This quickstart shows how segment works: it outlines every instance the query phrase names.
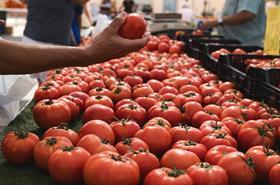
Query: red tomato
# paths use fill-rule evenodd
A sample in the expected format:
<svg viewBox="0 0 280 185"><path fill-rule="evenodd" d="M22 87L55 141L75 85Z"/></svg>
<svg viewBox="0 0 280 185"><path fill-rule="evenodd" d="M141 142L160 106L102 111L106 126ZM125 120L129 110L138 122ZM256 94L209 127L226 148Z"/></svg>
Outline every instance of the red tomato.
<svg viewBox="0 0 280 185"><path fill-rule="evenodd" d="M172 137L172 143L174 143L180 140L191 140L196 142L200 142L202 138L202 134L200 130L196 128L188 126L182 125L174 127L170 130L170 133Z"/></svg>
<svg viewBox="0 0 280 185"><path fill-rule="evenodd" d="M135 151L131 151L125 154L125 156L130 158L135 161L138 165L140 170L141 178L142 179L144 179L147 175L148 174L153 170L160 167L160 163L157 157L153 154L149 152L142 149Z"/></svg>
<svg viewBox="0 0 280 185"><path fill-rule="evenodd" d="M152 127L147 127L143 129L138 131L135 135L135 137L139 138L148 144L150 150L153 154L157 155L161 155L171 147L171 136L169 132L165 128L157 126L154 127L150 126ZM161 138L159 139L153 139L155 138Z"/></svg>
<svg viewBox="0 0 280 185"><path fill-rule="evenodd" d="M145 122L146 118L146 110L142 107L140 105L134 104L124 104L118 108L116 112L116 116L120 119L130 119L135 121L140 125L141 125Z"/></svg>
<svg viewBox="0 0 280 185"><path fill-rule="evenodd" d="M48 137L63 137L67 138L71 141L74 146L76 145L79 140L79 135L74 131L68 128L66 125L63 124L59 125L60 126L50 128L44 133L43 138Z"/></svg>
<svg viewBox="0 0 280 185"><path fill-rule="evenodd" d="M247 156L253 159L254 164L254 168L259 179L265 181L267 180L269 174L269 170L270 170L272 166L280 162L280 157L274 150L270 149L266 149L263 147L264 149L262 150L251 150L246 153Z"/></svg>
<svg viewBox="0 0 280 185"><path fill-rule="evenodd" d="M112 129L115 135L117 141L120 141L126 138L130 138L134 136L137 131L141 129L139 125L135 122L130 120L122 119L123 120L116 121L111 123L110 126Z"/></svg>
<svg viewBox="0 0 280 185"><path fill-rule="evenodd" d="M244 123L245 124L241 127L239 132L237 138L238 143L241 150L245 151L254 146L261 145L272 147L274 146L276 136L275 129L271 128L271 125L261 120L252 120Z"/></svg>
<svg viewBox="0 0 280 185"><path fill-rule="evenodd" d="M78 116L80 112L80 107L74 102L66 98L62 97L57 100L60 100L66 103L70 109L71 113L71 119L73 120L78 117Z"/></svg>
<svg viewBox="0 0 280 185"><path fill-rule="evenodd" d="M169 150L165 153L161 159L160 164L161 162L161 166L170 168L174 168L178 169L185 170L192 165L200 162L200 160L196 154L192 152L186 150L174 148L174 149Z"/></svg>
<svg viewBox="0 0 280 185"><path fill-rule="evenodd" d="M131 104L140 105L134 101L130 99L124 99L115 104L115 110L118 110L120 106L121 107L123 105L127 104Z"/></svg>
<svg viewBox="0 0 280 185"><path fill-rule="evenodd" d="M158 93L162 95L167 94L165 93L170 93L176 95L178 94L178 90L175 88L170 86L166 86L162 88L161 88Z"/></svg>
<svg viewBox="0 0 280 185"><path fill-rule="evenodd" d="M71 119L71 111L67 104L62 101L56 100L50 100L46 99L37 103L33 109L33 117L39 127L43 129L47 129L58 125L62 123L68 123Z"/></svg>
<svg viewBox="0 0 280 185"><path fill-rule="evenodd" d="M219 166L215 165L210 165L209 163L205 162L204 163L200 163L190 166L186 171L192 179L195 185L228 185L228 178L227 173L224 169Z"/></svg>
<svg viewBox="0 0 280 185"><path fill-rule="evenodd" d="M190 122L194 114L198 112L198 111L202 111L203 109L202 105L200 103L193 101L189 102L188 102L183 105L184 112L182 116L183 117L182 120L184 122L188 122L186 123Z"/></svg>
<svg viewBox="0 0 280 185"><path fill-rule="evenodd" d="M201 161L203 161L206 153L207 152L207 148L202 144L195 142L191 140L180 140L173 144L172 148L176 148L186 150L194 153L199 157Z"/></svg>
<svg viewBox="0 0 280 185"><path fill-rule="evenodd" d="M244 124L244 120L238 119L239 118L227 117L223 119L222 122L227 128L229 128L232 134L232 136L236 138L242 125Z"/></svg>
<svg viewBox="0 0 280 185"><path fill-rule="evenodd" d="M144 125L144 129L145 127L154 126L160 126L165 128L169 131L171 128L171 124L165 119L160 117L156 117L151 119Z"/></svg>
<svg viewBox="0 0 280 185"><path fill-rule="evenodd" d="M280 181L280 175L279 177L280 171L280 163L279 163L275 165L270 169L269 176L269 181L270 185L278 185Z"/></svg>
<svg viewBox="0 0 280 185"><path fill-rule="evenodd" d="M124 23L123 24L120 28L118 32L119 35L124 38L129 39L139 39L143 36L146 31L146 22L143 16L139 15L140 14L132 13L134 14L129 14L126 18Z"/></svg>
<svg viewBox="0 0 280 185"><path fill-rule="evenodd" d="M237 148L237 143L235 139L229 135L225 133L213 133L203 137L201 141L201 144L204 144L207 148L208 150L215 146L220 145L233 146L231 147Z"/></svg>
<svg viewBox="0 0 280 185"><path fill-rule="evenodd" d="M236 118L243 119L242 112L240 108L241 107L235 106L231 106L226 108L222 111L221 115L221 119L223 119L227 117L232 117Z"/></svg>
<svg viewBox="0 0 280 185"><path fill-rule="evenodd" d="M123 140L116 144L116 146L115 146L117 150L120 155L123 155L130 151L139 150L139 149L148 150L149 148L147 144L145 142L138 138L127 138Z"/></svg>
<svg viewBox="0 0 280 185"><path fill-rule="evenodd" d="M74 93L70 93L70 96L78 98L82 100L84 104L89 97L89 95L83 92L72 92Z"/></svg>
<svg viewBox="0 0 280 185"><path fill-rule="evenodd" d="M153 89L147 84L142 84L142 86L137 85L137 86L134 87L133 92L133 98L135 99L139 97L146 97L153 93Z"/></svg>
<svg viewBox="0 0 280 185"><path fill-rule="evenodd" d="M222 114L223 108L222 107L214 104L210 104L206 106L202 109L205 111L206 111L216 114L218 116L220 116L221 112Z"/></svg>
<svg viewBox="0 0 280 185"><path fill-rule="evenodd" d="M163 167L163 168L154 169L154 170L149 173L146 177L144 181L144 185L194 185L192 180L188 174L183 170L173 169Z"/></svg>
<svg viewBox="0 0 280 185"><path fill-rule="evenodd" d="M78 85L72 84L64 84L64 85L59 88L61 89L59 89L62 95L69 95L70 93L78 91L82 91L82 90Z"/></svg>
<svg viewBox="0 0 280 185"><path fill-rule="evenodd" d="M181 53L181 48L177 45L176 44L172 45L169 49L169 53L172 54L176 53L179 54Z"/></svg>
<svg viewBox="0 0 280 185"><path fill-rule="evenodd" d="M143 79L141 77L134 75L132 76L127 76L124 78L124 82L126 82L132 87L137 86L135 85L142 84L143 83Z"/></svg>
<svg viewBox="0 0 280 185"><path fill-rule="evenodd" d="M212 147L206 154L204 160L205 158L205 161L213 165L216 165L221 158L229 153L233 152L237 152L237 149L233 147L224 145L219 145Z"/></svg>
<svg viewBox="0 0 280 185"><path fill-rule="evenodd" d="M117 151L115 147L110 144L108 140L102 139L97 136L93 134L88 134L81 138L77 144L77 147L81 147L85 149L92 155L106 151L110 151L115 152Z"/></svg>
<svg viewBox="0 0 280 185"><path fill-rule="evenodd" d="M180 89L180 93L185 93L191 91L195 92L200 93L200 91L196 86L192 85L183 85Z"/></svg>
<svg viewBox="0 0 280 185"><path fill-rule="evenodd" d="M83 173L82 175L84 165L90 157L90 154L84 149L83 148L70 146L71 147L64 147L61 149L59 149L52 153L50 157L48 162L48 166L49 172L52 178L57 182L61 184L71 185L72 184L79 184L83 182Z"/></svg>
<svg viewBox="0 0 280 185"><path fill-rule="evenodd" d="M189 91L183 94L179 94L178 97L181 101L181 102L184 106L185 103L194 101L200 103L202 103L202 96L198 93L193 91Z"/></svg>
<svg viewBox="0 0 280 185"><path fill-rule="evenodd" d="M203 137L212 133L226 133L230 135L231 135L231 133L230 129L221 122L219 122L210 120L205 122L200 126L199 130L200 128Z"/></svg>
<svg viewBox="0 0 280 185"><path fill-rule="evenodd" d="M92 120L86 123L80 128L79 133L80 138L84 137L84 136L89 134L93 134L101 138L102 139L109 141L112 146L115 142L115 136L113 131L109 125L105 122L101 120Z"/></svg>
<svg viewBox="0 0 280 185"><path fill-rule="evenodd" d="M230 184L234 185L238 184L239 185L253 185L255 181L256 177L255 172L253 168L253 164L252 159L251 159L247 157L243 154L239 152L234 152L229 154L228 154L221 158L218 163L217 165L221 167L227 171L228 179Z"/></svg>
<svg viewBox="0 0 280 185"><path fill-rule="evenodd" d="M38 167L42 169L47 171L48 169L48 161L51 154L56 150L63 147L69 146L73 146L70 140L65 137L45 137L44 139L39 142L36 143L33 150L33 155L34 161Z"/></svg>
<svg viewBox="0 0 280 185"><path fill-rule="evenodd" d="M219 89L223 92L225 92L227 90L236 88L235 87L235 85L231 82L225 82L219 85Z"/></svg>
<svg viewBox="0 0 280 185"><path fill-rule="evenodd" d="M139 97L135 99L135 103L136 102L146 110L148 111L152 106L156 104L157 101L153 98L149 97Z"/></svg>
<svg viewBox="0 0 280 185"><path fill-rule="evenodd" d="M99 104L107 106L111 108L114 108L114 105L111 99L108 97L104 95L95 95L97 96L92 96L87 99L85 103L85 108L87 108L91 106L92 105Z"/></svg>
<svg viewBox="0 0 280 185"><path fill-rule="evenodd" d="M84 167L83 173L84 179L86 185L113 185L111 184L118 185L138 185L140 177L140 173L139 168L136 162L131 159L127 157L121 156L119 154L112 152L104 152L97 154L93 155L86 163ZM106 169L106 175L104 175L104 171L100 169Z"/></svg>
<svg viewBox="0 0 280 185"><path fill-rule="evenodd" d="M131 90L127 87L123 86L119 86L112 89L113 98L114 102L118 102L124 99L130 99L132 96Z"/></svg>
<svg viewBox="0 0 280 185"><path fill-rule="evenodd" d="M160 42L158 45L158 48L157 48L160 53L168 53L169 52L169 48L170 48L169 44L168 44L164 42Z"/></svg>
<svg viewBox="0 0 280 185"><path fill-rule="evenodd" d="M197 128L199 128L203 122L204 123L206 121L211 120L215 121L219 121L219 117L216 115L215 114L204 111L199 111L195 113L192 118L191 125Z"/></svg>
<svg viewBox="0 0 280 185"><path fill-rule="evenodd" d="M1 149L4 157L8 163L16 165L24 165L32 163L33 159L33 149L36 143L39 142L39 137L34 134L30 132L28 132L17 130L19 131L12 131L7 133L4 138L1 144Z"/></svg>
<svg viewBox="0 0 280 185"><path fill-rule="evenodd" d="M158 44L157 42L153 41L150 40L146 45L149 50L152 51L157 50Z"/></svg>
<svg viewBox="0 0 280 185"><path fill-rule="evenodd" d="M84 104L83 100L77 97L74 97L70 95L65 95L60 98L64 98L73 102L77 105L78 105L81 111L85 110L84 109Z"/></svg>
<svg viewBox="0 0 280 185"><path fill-rule="evenodd" d="M232 53L232 54L236 54L240 55L240 54L244 55L248 53L246 52L242 49L238 48L236 48Z"/></svg>
<svg viewBox="0 0 280 185"><path fill-rule="evenodd" d="M76 81L69 82L65 84L68 85L78 85L76 86L80 87L81 91L85 93L88 93L89 89L89 85L85 82L80 80L78 81L74 80Z"/></svg>
<svg viewBox="0 0 280 185"><path fill-rule="evenodd" d="M51 86L40 86L35 92L34 96L35 102L38 102L44 99L55 99L59 98L61 94L60 95L60 91L55 87Z"/></svg>
<svg viewBox="0 0 280 185"><path fill-rule="evenodd" d="M155 79L152 79L148 81L147 84L149 84L153 90L154 92L158 92L162 87L164 87L162 83L162 82L159 81Z"/></svg>
<svg viewBox="0 0 280 185"><path fill-rule="evenodd" d="M112 99L113 97L113 93L109 90L105 88L97 87L95 88L90 90L89 93L90 96L99 95L104 95Z"/></svg>
<svg viewBox="0 0 280 185"><path fill-rule="evenodd" d="M115 115L113 109L109 107L100 104L96 104L91 106L86 109L83 115L83 121L86 122L90 121L91 120L102 120L109 123L113 120Z"/></svg>

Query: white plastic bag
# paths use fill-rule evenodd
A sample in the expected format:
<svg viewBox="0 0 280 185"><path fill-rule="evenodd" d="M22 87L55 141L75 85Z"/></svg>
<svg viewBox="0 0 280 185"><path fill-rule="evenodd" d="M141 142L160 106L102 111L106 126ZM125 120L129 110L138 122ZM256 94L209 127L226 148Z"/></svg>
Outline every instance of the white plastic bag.
<svg viewBox="0 0 280 185"><path fill-rule="evenodd" d="M111 22L112 21L108 18L109 17L103 14L98 14L96 20L97 18L97 22L96 25L93 30L93 35L91 36L95 37L105 29Z"/></svg>

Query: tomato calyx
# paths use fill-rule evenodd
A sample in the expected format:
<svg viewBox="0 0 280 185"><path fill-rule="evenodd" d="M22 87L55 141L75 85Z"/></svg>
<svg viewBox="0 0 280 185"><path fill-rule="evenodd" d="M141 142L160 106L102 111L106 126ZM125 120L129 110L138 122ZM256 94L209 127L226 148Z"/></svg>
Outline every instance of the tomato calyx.
<svg viewBox="0 0 280 185"><path fill-rule="evenodd" d="M51 85L46 85L41 88L43 91L49 90Z"/></svg>
<svg viewBox="0 0 280 185"><path fill-rule="evenodd" d="M207 162L202 162L195 165L199 166L201 168L205 169L209 169L213 168L213 165L212 165Z"/></svg>
<svg viewBox="0 0 280 185"><path fill-rule="evenodd" d="M66 152L70 152L74 150L76 148L73 146L66 146L62 148L62 151Z"/></svg>
<svg viewBox="0 0 280 185"><path fill-rule="evenodd" d="M121 119L120 122L124 127L126 124L129 120L130 119Z"/></svg>
<svg viewBox="0 0 280 185"><path fill-rule="evenodd" d="M28 132L23 130L18 130L14 131L14 132L17 137L17 138L22 139L23 139L27 138L28 134Z"/></svg>
<svg viewBox="0 0 280 185"><path fill-rule="evenodd" d="M52 105L54 102L51 100L49 100L45 102L45 105Z"/></svg>
<svg viewBox="0 0 280 185"><path fill-rule="evenodd" d="M138 108L138 106L133 104L129 104L128 107L129 109L133 110L137 110Z"/></svg>
<svg viewBox="0 0 280 185"><path fill-rule="evenodd" d="M234 118L234 120L237 124L241 125L244 124L244 121L240 120L242 119Z"/></svg>
<svg viewBox="0 0 280 185"><path fill-rule="evenodd" d="M126 138L123 140L123 144L126 145L131 145L132 141L131 138Z"/></svg>
<svg viewBox="0 0 280 185"><path fill-rule="evenodd" d="M56 144L57 143L57 139L53 137L52 137L48 139L47 138L46 144L52 146Z"/></svg>
<svg viewBox="0 0 280 185"><path fill-rule="evenodd" d="M122 92L122 89L119 87L117 87L114 92L114 94L118 94Z"/></svg>
<svg viewBox="0 0 280 185"><path fill-rule="evenodd" d="M96 87L95 90L98 92L102 91L104 89L100 87Z"/></svg>
<svg viewBox="0 0 280 185"><path fill-rule="evenodd" d="M158 120L157 119L156 124L162 127L164 127L164 121L162 120Z"/></svg>
<svg viewBox="0 0 280 185"><path fill-rule="evenodd" d="M105 139L101 139L101 141L102 143L107 145L108 143L109 145L109 141Z"/></svg>
<svg viewBox="0 0 280 185"><path fill-rule="evenodd" d="M61 123L58 127L57 125L57 129L67 130L70 129L66 126L69 124L65 123Z"/></svg>
<svg viewBox="0 0 280 185"><path fill-rule="evenodd" d="M186 141L184 143L185 146L196 146L197 144L197 142L190 140Z"/></svg>
<svg viewBox="0 0 280 185"><path fill-rule="evenodd" d="M98 95L94 98L97 100L101 100L103 97L100 95Z"/></svg>
<svg viewBox="0 0 280 185"><path fill-rule="evenodd" d="M149 152L148 150L141 147L142 148L140 148L137 150L132 150L131 152L134 154L146 153L150 153Z"/></svg>
<svg viewBox="0 0 280 185"><path fill-rule="evenodd" d="M187 98L190 97L194 97L196 94L192 92L183 94L185 98L186 96Z"/></svg>
<svg viewBox="0 0 280 185"><path fill-rule="evenodd" d="M168 110L168 106L165 102L164 100L161 104L161 110L165 111Z"/></svg>
<svg viewBox="0 0 280 185"><path fill-rule="evenodd" d="M248 159L245 159L246 164L253 170L255 165L254 164L253 158L249 157Z"/></svg>
<svg viewBox="0 0 280 185"><path fill-rule="evenodd" d="M226 138L224 137L228 134L224 133L219 133L215 134L215 137L219 139L222 138L220 139Z"/></svg>
<svg viewBox="0 0 280 185"><path fill-rule="evenodd" d="M111 160L112 159L115 161L126 162L127 161L126 158L120 155L116 154L112 154L111 156Z"/></svg>
<svg viewBox="0 0 280 185"><path fill-rule="evenodd" d="M166 171L166 172L169 177L177 177L181 175L185 174L185 172L186 171L182 170L175 168L174 168L170 171Z"/></svg>
<svg viewBox="0 0 280 185"><path fill-rule="evenodd" d="M265 128L265 124L263 127L259 128L258 129L258 133L259 133L261 137L265 137L267 134L267 130Z"/></svg>

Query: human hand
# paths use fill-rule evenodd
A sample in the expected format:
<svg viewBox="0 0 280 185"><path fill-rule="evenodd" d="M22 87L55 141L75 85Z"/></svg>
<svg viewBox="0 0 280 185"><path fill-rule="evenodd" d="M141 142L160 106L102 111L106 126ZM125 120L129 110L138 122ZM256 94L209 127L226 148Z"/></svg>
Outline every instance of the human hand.
<svg viewBox="0 0 280 185"><path fill-rule="evenodd" d="M145 46L149 39L150 33L146 33L141 39L137 39L133 40L123 38L118 35L118 31L119 29L126 19L127 13L124 12L117 16L113 21L105 30L95 37L93 41L90 45L86 47L86 50L91 59L92 62L97 63L104 62L110 60L110 59L119 58L128 54L139 50Z"/></svg>
<svg viewBox="0 0 280 185"><path fill-rule="evenodd" d="M0 25L6 24L5 23L5 21L1 19L0 20Z"/></svg>
<svg viewBox="0 0 280 185"><path fill-rule="evenodd" d="M207 30L211 28L219 26L218 25L218 24L217 20L209 20L211 21L206 21L204 22L200 25L200 29L205 30Z"/></svg>

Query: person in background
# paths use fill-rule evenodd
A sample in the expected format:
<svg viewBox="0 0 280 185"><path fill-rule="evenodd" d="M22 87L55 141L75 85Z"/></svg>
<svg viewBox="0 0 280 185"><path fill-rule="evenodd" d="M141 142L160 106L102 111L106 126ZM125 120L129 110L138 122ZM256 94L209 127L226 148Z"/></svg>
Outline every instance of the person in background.
<svg viewBox="0 0 280 185"><path fill-rule="evenodd" d="M122 5L120 9L120 11L124 11L128 13L132 13L136 12L137 6L134 1L135 0L124 0Z"/></svg>
<svg viewBox="0 0 280 185"><path fill-rule="evenodd" d="M204 22L201 27L203 29L207 29L211 28L218 27L219 36L220 35L224 36L227 39L234 39L238 40L243 44L261 46L263 45L263 41L265 30L266 19L265 8L265 0L226 0L221 16L217 19Z"/></svg>
<svg viewBox="0 0 280 185"><path fill-rule="evenodd" d="M81 41L81 26L82 18L83 8L85 8L81 5L75 5L73 6L74 10L74 14L75 13L73 18L72 25L72 35L73 33L72 44L75 45L79 45Z"/></svg>

